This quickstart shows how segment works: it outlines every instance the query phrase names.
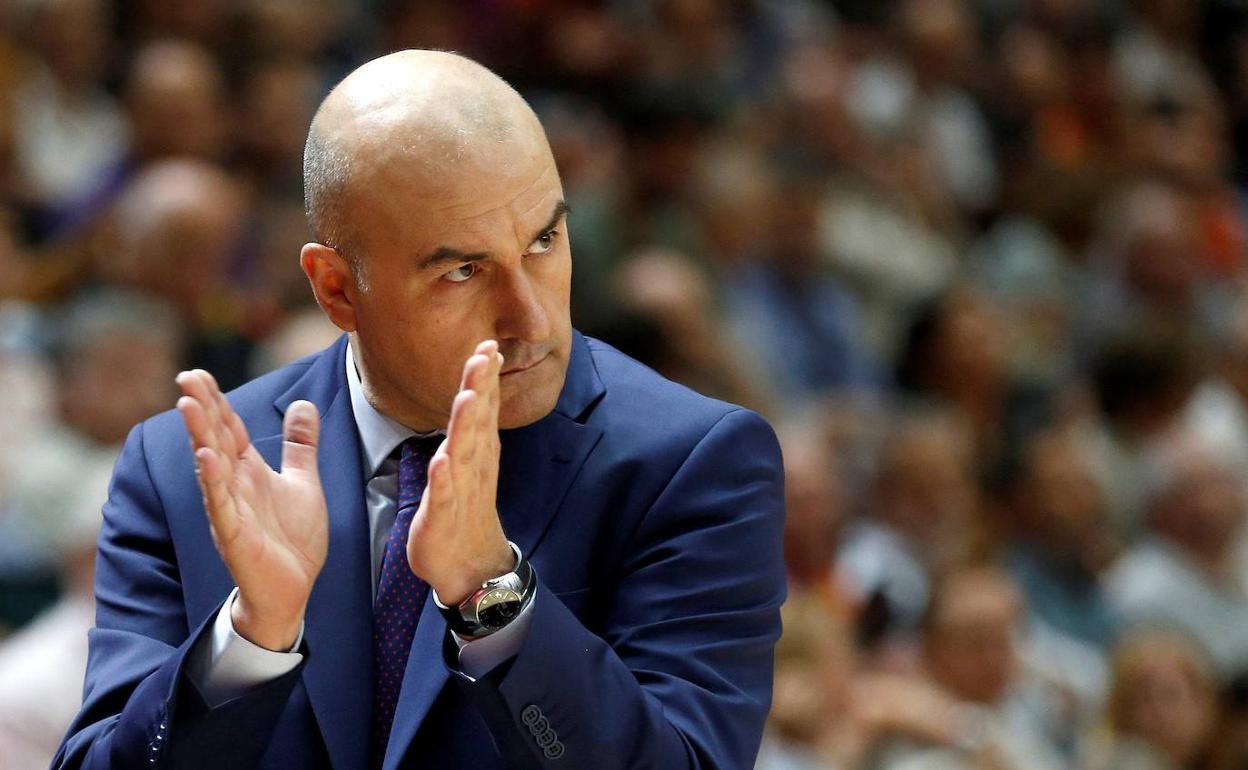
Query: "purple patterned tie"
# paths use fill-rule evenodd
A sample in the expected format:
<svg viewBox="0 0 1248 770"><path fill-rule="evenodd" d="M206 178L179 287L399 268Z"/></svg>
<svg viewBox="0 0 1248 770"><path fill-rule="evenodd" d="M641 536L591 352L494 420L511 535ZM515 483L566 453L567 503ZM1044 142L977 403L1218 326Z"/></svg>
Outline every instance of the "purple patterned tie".
<svg viewBox="0 0 1248 770"><path fill-rule="evenodd" d="M402 443L398 471L398 494L396 516L382 556L374 608L374 659L375 677L372 748L373 766L380 769L385 755L414 632L429 589L428 584L416 576L410 568L406 553L410 525L419 505L426 484L428 463L442 440L440 436L429 438L409 438Z"/></svg>

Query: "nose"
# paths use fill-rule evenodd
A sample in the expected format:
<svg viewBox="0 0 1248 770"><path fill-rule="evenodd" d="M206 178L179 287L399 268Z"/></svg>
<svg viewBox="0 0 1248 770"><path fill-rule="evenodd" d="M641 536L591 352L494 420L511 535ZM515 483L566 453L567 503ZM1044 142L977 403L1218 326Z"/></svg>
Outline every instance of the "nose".
<svg viewBox="0 0 1248 770"><path fill-rule="evenodd" d="M496 330L499 340L515 340L523 342L538 342L546 340L552 332L549 314L542 303L538 285L521 264L513 269L505 270L497 286L496 301L497 305Z"/></svg>

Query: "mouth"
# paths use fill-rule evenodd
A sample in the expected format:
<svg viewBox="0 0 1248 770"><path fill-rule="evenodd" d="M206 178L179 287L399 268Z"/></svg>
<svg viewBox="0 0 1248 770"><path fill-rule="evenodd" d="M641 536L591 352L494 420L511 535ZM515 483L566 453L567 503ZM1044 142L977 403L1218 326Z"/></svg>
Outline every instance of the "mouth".
<svg viewBox="0 0 1248 770"><path fill-rule="evenodd" d="M540 358L533 360L529 362L508 368L500 373L500 377L504 377L529 371L545 361L549 356L549 352Z"/></svg>

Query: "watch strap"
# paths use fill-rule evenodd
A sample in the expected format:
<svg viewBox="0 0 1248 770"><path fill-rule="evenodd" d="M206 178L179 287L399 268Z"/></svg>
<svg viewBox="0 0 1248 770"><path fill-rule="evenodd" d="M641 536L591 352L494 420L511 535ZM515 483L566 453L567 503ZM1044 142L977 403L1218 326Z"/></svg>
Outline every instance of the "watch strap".
<svg viewBox="0 0 1248 770"><path fill-rule="evenodd" d="M530 603L535 592L535 572L516 544L508 542L516 557L516 564L512 571L484 582L481 587L456 606L450 607L444 604L437 595L436 590L431 591L435 603L451 630L463 638L481 638L502 629Z"/></svg>

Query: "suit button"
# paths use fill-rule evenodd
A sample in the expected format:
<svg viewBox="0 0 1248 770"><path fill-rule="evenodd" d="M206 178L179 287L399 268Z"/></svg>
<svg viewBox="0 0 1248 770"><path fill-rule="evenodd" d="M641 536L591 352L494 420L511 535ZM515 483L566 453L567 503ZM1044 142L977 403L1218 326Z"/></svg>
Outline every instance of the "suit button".
<svg viewBox="0 0 1248 770"><path fill-rule="evenodd" d="M564 744L556 740L554 743L544 749L544 754L548 759L555 760L563 756L565 749Z"/></svg>
<svg viewBox="0 0 1248 770"><path fill-rule="evenodd" d="M538 746L543 749L546 749L552 746L557 742L558 738L557 734L552 730L547 730L536 736L536 741Z"/></svg>
<svg viewBox="0 0 1248 770"><path fill-rule="evenodd" d="M525 707L521 713L521 721L527 726L531 726L536 723L539 719L543 717L541 710L536 705L530 705Z"/></svg>
<svg viewBox="0 0 1248 770"><path fill-rule="evenodd" d="M548 730L550 726L549 721L545 716L540 716L537 720L527 727L532 735L537 736Z"/></svg>

